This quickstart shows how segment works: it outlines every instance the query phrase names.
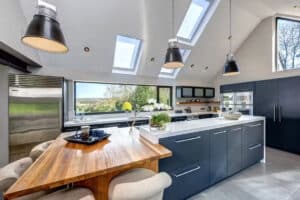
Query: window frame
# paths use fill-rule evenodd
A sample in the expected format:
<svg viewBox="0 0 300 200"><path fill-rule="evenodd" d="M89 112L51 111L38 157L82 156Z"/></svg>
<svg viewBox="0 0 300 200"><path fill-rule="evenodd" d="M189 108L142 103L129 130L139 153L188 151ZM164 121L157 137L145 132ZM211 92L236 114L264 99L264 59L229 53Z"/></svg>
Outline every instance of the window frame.
<svg viewBox="0 0 300 200"><path fill-rule="evenodd" d="M118 34L116 37L115 42L114 54L113 59L112 69L112 73L123 74L136 75L141 58L143 45L143 40L140 39L135 37L130 37L132 36ZM116 50L118 42L118 38L119 36L125 38L127 38L137 40L139 41L139 44L136 50L137 50L137 53L135 58L134 59L134 63L133 68L128 69L120 67L118 67L114 66L114 62L116 57Z"/></svg>
<svg viewBox="0 0 300 200"><path fill-rule="evenodd" d="M278 48L279 50L278 45L278 22L279 20L283 20L292 22L296 22L300 24L300 18L293 18L281 16L276 16L275 19L275 57L274 55L275 61L275 67L273 67L273 72L282 72L287 71L300 69L300 67L296 68L287 69L283 70L279 70L278 61Z"/></svg>
<svg viewBox="0 0 300 200"><path fill-rule="evenodd" d="M133 84L127 83L129 84L121 83L110 83L100 82L82 81L74 81L74 94L73 98L74 104L74 110L75 116L82 116L106 114L110 114L127 113L124 111L104 112L85 113L77 113L76 106L77 101L76 100L77 95L76 92L76 84L79 83L90 83L97 84L116 85L124 85L139 86L143 86L156 87L156 95L157 93L156 99L159 104L159 88L169 88L171 92L170 93L170 103L172 108L171 110L175 109L173 107L173 86L154 85L138 84ZM145 111L140 111L143 112L147 112Z"/></svg>
<svg viewBox="0 0 300 200"><path fill-rule="evenodd" d="M180 43L185 44L191 46L195 46L196 43L207 25L211 18L215 12L221 0L205 0L209 2L209 4L206 10L204 10L204 14L199 23L196 27L191 39L181 38L183 37L178 36L179 31L188 11L193 0L190 0L190 3L187 9L186 10L184 17L176 34L177 38L178 38Z"/></svg>

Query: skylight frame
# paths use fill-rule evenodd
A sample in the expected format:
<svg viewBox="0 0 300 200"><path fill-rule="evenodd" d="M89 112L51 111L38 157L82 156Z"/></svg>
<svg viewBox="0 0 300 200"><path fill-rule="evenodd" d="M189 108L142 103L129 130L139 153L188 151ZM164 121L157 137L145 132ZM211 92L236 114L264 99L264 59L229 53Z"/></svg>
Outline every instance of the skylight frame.
<svg viewBox="0 0 300 200"><path fill-rule="evenodd" d="M181 69L182 68L176 69L172 69L174 70L170 73L164 72L162 72L163 68L162 66L160 73L159 74L159 78L172 78L172 79L176 78ZM180 49L181 55L182 53L182 58L184 63L186 62L191 52L191 49Z"/></svg>
<svg viewBox="0 0 300 200"><path fill-rule="evenodd" d="M141 58L142 52L143 42L141 39L125 35L117 35L116 38L115 49L114 53L113 66L112 73L127 74L132 75L136 75ZM131 56L131 62L129 67L127 66L122 67L120 66L116 66L116 59L117 54L118 42L121 42L135 45L134 50L134 51ZM134 42L129 42L132 41Z"/></svg>
<svg viewBox="0 0 300 200"><path fill-rule="evenodd" d="M188 8L180 26L177 33L177 37L180 43L185 44L190 46L194 46L198 40L200 36L204 30L207 24L211 18L215 11L221 0L191 0L191 2ZM188 12L192 4L197 1L201 2L204 4L206 4L202 2L208 2L208 5L204 7L199 18L201 18L200 19L197 24L193 29L193 33L189 34L192 36L189 38L185 38L180 36L179 33L184 22Z"/></svg>

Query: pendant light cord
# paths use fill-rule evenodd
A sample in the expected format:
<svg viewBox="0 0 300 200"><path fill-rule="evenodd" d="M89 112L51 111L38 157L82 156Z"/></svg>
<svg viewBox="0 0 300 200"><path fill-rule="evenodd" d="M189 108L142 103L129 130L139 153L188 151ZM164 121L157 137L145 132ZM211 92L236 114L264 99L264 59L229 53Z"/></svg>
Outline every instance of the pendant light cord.
<svg viewBox="0 0 300 200"><path fill-rule="evenodd" d="M174 22L174 0L172 0L172 37L176 38L175 36L174 25L175 27Z"/></svg>
<svg viewBox="0 0 300 200"><path fill-rule="evenodd" d="M230 27L229 34L229 38L228 36L229 41L229 45L230 49L229 56L232 56L232 0L229 0L229 29Z"/></svg>

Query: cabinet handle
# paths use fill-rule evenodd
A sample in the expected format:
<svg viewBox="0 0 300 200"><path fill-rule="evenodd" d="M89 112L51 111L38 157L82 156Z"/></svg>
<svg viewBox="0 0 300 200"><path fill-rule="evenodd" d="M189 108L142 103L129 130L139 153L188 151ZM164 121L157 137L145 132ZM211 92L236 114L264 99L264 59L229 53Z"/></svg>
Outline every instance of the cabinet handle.
<svg viewBox="0 0 300 200"><path fill-rule="evenodd" d="M201 166L198 166L190 170L177 174L175 174L176 179L177 178L191 173L201 169Z"/></svg>
<svg viewBox="0 0 300 200"><path fill-rule="evenodd" d="M177 143L181 143L190 141L195 140L201 139L201 136L199 136L195 137L186 139L174 141Z"/></svg>
<svg viewBox="0 0 300 200"><path fill-rule="evenodd" d="M212 134L217 135L228 132L226 131L221 131L219 132L214 133Z"/></svg>
<svg viewBox="0 0 300 200"><path fill-rule="evenodd" d="M254 127L258 127L262 125L260 124L257 124L253 125L246 125L246 126L251 128Z"/></svg>
<svg viewBox="0 0 300 200"><path fill-rule="evenodd" d="M258 144L254 146L249 148L249 150L251 150L261 147L261 144Z"/></svg>
<svg viewBox="0 0 300 200"><path fill-rule="evenodd" d="M234 128L236 129L232 129L232 131L238 131L242 129L243 128Z"/></svg>

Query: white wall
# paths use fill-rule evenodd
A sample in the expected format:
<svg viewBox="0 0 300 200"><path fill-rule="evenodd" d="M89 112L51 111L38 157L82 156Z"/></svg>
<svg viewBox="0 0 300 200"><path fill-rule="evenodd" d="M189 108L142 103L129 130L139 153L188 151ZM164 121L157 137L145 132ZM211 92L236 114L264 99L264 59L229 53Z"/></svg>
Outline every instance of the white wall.
<svg viewBox="0 0 300 200"><path fill-rule="evenodd" d="M270 79L300 75L300 69L291 70L282 72L273 72L274 62L274 57L273 51L274 51L275 31L275 17L270 17L263 20L249 36L248 38L235 53L236 60L239 64L240 68L240 74L235 76L225 77L221 75L221 70L218 75L215 84L217 90L217 94L219 94L219 86L223 84L237 83L242 82Z"/></svg>
<svg viewBox="0 0 300 200"><path fill-rule="evenodd" d="M21 43L21 38L23 35L26 29L27 23L23 14L23 12L20 6L19 1L13 0L1 0L0 13L0 25L1 29L0 34L0 40L33 60L38 63L40 63L40 59L38 53L34 50L28 47L27 47Z"/></svg>
<svg viewBox="0 0 300 200"><path fill-rule="evenodd" d="M0 163L0 167L8 163L8 143L9 145L8 136L8 69L4 66L0 66L0 115Z"/></svg>

